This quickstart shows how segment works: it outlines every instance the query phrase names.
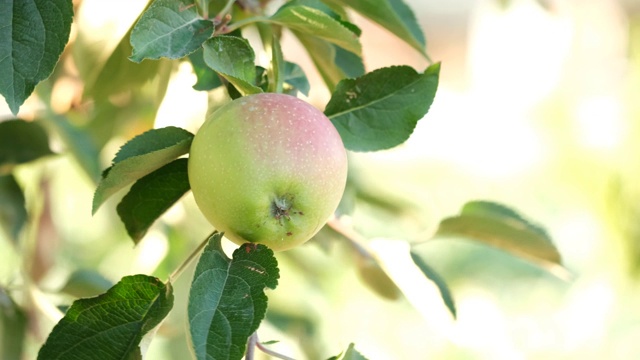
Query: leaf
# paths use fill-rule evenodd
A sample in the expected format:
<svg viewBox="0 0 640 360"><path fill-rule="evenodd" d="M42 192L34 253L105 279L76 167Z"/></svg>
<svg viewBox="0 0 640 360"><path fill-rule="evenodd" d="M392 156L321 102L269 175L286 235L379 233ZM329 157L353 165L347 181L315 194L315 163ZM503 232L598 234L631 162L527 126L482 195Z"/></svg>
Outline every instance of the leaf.
<svg viewBox="0 0 640 360"><path fill-rule="evenodd" d="M433 64L421 75L409 66L397 66L379 69L358 78L342 80L338 85L325 109L325 113L337 128L347 149L354 151L373 151L391 148L402 143L408 139L418 122L428 111L434 99L439 79L440 64Z"/></svg>
<svg viewBox="0 0 640 360"><path fill-rule="evenodd" d="M361 354L355 349L355 346L352 342L347 349L343 357L342 356L342 360L367 360L367 358Z"/></svg>
<svg viewBox="0 0 640 360"><path fill-rule="evenodd" d="M94 270L83 269L75 271L69 276L66 283L60 291L79 298L95 296L105 292L114 285L113 283Z"/></svg>
<svg viewBox="0 0 640 360"><path fill-rule="evenodd" d="M1 286L0 289L0 359L23 359L24 342L27 332L27 326L28 320L26 315L17 305L5 291Z"/></svg>
<svg viewBox="0 0 640 360"><path fill-rule="evenodd" d="M368 259L361 259L358 262L358 274L363 282L373 291L380 296L386 299L393 300L398 300L401 296L401 291L392 279L387 274L376 260L370 258Z"/></svg>
<svg viewBox="0 0 640 360"><path fill-rule="evenodd" d="M401 0L330 0L344 6L348 6L362 15L379 24L423 54L425 53L426 43L423 33L412 10Z"/></svg>
<svg viewBox="0 0 640 360"><path fill-rule="evenodd" d="M142 64L130 61L128 57L131 53L133 49L131 43L131 30L122 39L102 68L94 81L85 84L84 95L99 99L108 98L110 95L137 88L156 77L159 71L160 62L146 62Z"/></svg>
<svg viewBox="0 0 640 360"><path fill-rule="evenodd" d="M134 27L131 34L131 43L133 50L130 59L135 62L140 62L146 58L151 59L157 59L164 57L171 59L181 58L197 50L207 39L213 35L214 25L210 20L204 20L198 13L194 0L155 0L143 14Z"/></svg>
<svg viewBox="0 0 640 360"><path fill-rule="evenodd" d="M138 180L118 205L117 211L129 234L136 244L142 239L151 225L190 189L187 168L188 159L180 158L160 168Z"/></svg>
<svg viewBox="0 0 640 360"><path fill-rule="evenodd" d="M222 85L222 83L217 73L208 66L205 62L203 56L203 49L202 47L189 55L189 59L191 63L197 78L197 82L193 86L194 89L200 91L208 91L216 88Z"/></svg>
<svg viewBox="0 0 640 360"><path fill-rule="evenodd" d="M334 91L337 84L343 79L347 77L345 71L337 65L336 58L336 46L326 41L313 36L294 31L292 31L307 51L316 68L330 91Z"/></svg>
<svg viewBox="0 0 640 360"><path fill-rule="evenodd" d="M242 94L253 94L262 92L262 90L254 85L256 77L255 56L253 50L249 44L245 39L233 36L220 35L208 40L203 45L204 52L203 53L204 60L207 65L226 79L238 89Z"/></svg>
<svg viewBox="0 0 640 360"><path fill-rule="evenodd" d="M6 231L16 245L18 241L20 232L26 224L28 215L25 204L25 198L23 192L13 175L0 175L0 224Z"/></svg>
<svg viewBox="0 0 640 360"><path fill-rule="evenodd" d="M300 66L296 64L291 62L285 61L283 68L283 79L284 83L292 87L294 91L299 91L306 96L308 96L310 89L310 85L308 80L303 70Z"/></svg>
<svg viewBox="0 0 640 360"><path fill-rule="evenodd" d="M107 360L139 358L140 354L139 344L143 336L158 325L172 308L174 299L171 285L162 283L158 278L142 275L134 275L122 278L116 285L100 296L75 301L51 332L38 354L38 360L61 359L96 359Z"/></svg>
<svg viewBox="0 0 640 360"><path fill-rule="evenodd" d="M5 98L13 114L17 114L20 107L33 91L36 85L51 74L68 41L69 37L73 14L73 5L71 0L10 0L3 1L0 13L0 45L0 92Z"/></svg>
<svg viewBox="0 0 640 360"><path fill-rule="evenodd" d="M273 86L273 92L279 93L283 93L283 85L285 73L285 63L279 39L273 34L271 42L272 50L272 58Z"/></svg>
<svg viewBox="0 0 640 360"><path fill-rule="evenodd" d="M267 298L263 291L265 287L273 289L277 286L279 272L273 251L265 246L247 243L238 248L233 254L233 259L228 259L221 248L222 234L216 233L210 238L209 243L202 254L195 271L189 296L188 313L191 340L197 359L241 359L244 354L248 337L256 331L265 314L267 306Z"/></svg>
<svg viewBox="0 0 640 360"><path fill-rule="evenodd" d="M0 122L0 174L5 174L10 172L15 165L26 163L47 155L53 154L49 147L48 135L42 127L36 122L29 122L17 119Z"/></svg>
<svg viewBox="0 0 640 360"><path fill-rule="evenodd" d="M102 178L94 194L92 212L95 213L101 204L112 195L124 187L161 167L189 151L193 135L186 130L176 127L166 127L164 128L150 130L132 139L123 146L116 155L110 168L104 171Z"/></svg>
<svg viewBox="0 0 640 360"><path fill-rule="evenodd" d="M435 284L438 288L442 298L445 304L450 312L455 319L457 316L457 312L454 299L448 286L445 281L433 268L429 266L419 254L411 250L411 257L414 262L426 277Z"/></svg>
<svg viewBox="0 0 640 360"><path fill-rule="evenodd" d="M361 45L357 34L353 32L339 22L320 10L311 7L298 5L283 5L275 14L270 17L270 21L300 33L314 36L322 39L339 46L361 57L362 52Z"/></svg>
<svg viewBox="0 0 640 360"><path fill-rule="evenodd" d="M513 210L503 205L486 201L475 201L465 204L460 215L445 219L441 222L435 236L440 237L462 237L492 246L522 258L527 259L548 269L553 265L561 265L561 256L546 231L537 225L531 223Z"/></svg>

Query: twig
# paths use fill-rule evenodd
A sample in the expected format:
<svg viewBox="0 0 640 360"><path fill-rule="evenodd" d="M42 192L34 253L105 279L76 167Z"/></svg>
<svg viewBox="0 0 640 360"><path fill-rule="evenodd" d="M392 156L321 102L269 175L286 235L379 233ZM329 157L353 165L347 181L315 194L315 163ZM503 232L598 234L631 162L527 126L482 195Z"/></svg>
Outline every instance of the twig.
<svg viewBox="0 0 640 360"><path fill-rule="evenodd" d="M181 274L199 254L208 242L208 240L218 231L214 231L213 233L206 237L204 241L202 241L194 251L182 262L178 268L171 273L167 281L173 283L177 277L179 277Z"/></svg>
<svg viewBox="0 0 640 360"><path fill-rule="evenodd" d="M260 350L265 353L269 355L278 359L287 360L296 360L292 358L274 351L267 348L262 344L259 341L258 336L256 331L250 338L249 340L250 342L252 338L255 339L254 345ZM251 360L249 357L246 357L246 360ZM248 356L249 352L249 349L247 352L247 356Z"/></svg>
<svg viewBox="0 0 640 360"><path fill-rule="evenodd" d="M255 355L255 349L258 342L257 333L258 332L254 332L249 338L248 341L247 348L245 356L245 360L253 360Z"/></svg>
<svg viewBox="0 0 640 360"><path fill-rule="evenodd" d="M351 229L346 226L334 215L328 220L327 225L332 229L347 239L354 249L361 255L366 258L375 258L371 251L365 246L366 240L362 235Z"/></svg>

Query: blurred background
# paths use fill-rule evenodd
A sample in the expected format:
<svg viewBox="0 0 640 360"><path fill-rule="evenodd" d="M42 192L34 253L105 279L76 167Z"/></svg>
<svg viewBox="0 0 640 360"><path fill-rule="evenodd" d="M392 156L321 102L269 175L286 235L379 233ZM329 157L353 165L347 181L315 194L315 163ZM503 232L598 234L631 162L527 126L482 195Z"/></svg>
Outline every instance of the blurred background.
<svg viewBox="0 0 640 360"><path fill-rule="evenodd" d="M640 161L640 0L404 0L413 9L425 33L429 58L442 63L440 85L432 108L406 144L384 152L350 154L352 175L368 198L357 198L347 222L364 237L400 290L374 291L360 280L357 257L348 245L324 232L304 247L277 254L282 273L278 289L269 292L269 313L259 332L262 341L279 340L270 347L295 358L323 359L339 353L352 342L369 359L632 359L640 356ZM32 358L61 314L57 307L136 272L166 278L211 231L189 194L172 208L135 248L114 211L122 192L91 217L91 201L98 172L108 166L120 145L148 128L175 125L195 132L204 119L209 95L191 89L196 80L188 62L144 61L137 89L104 89L126 64L111 60L114 50L130 53L122 39L147 1L79 0L70 45L52 78L22 108L19 117L32 120L43 107L41 98L51 96L53 148L62 154L16 168L16 175L25 192L31 219L20 248L0 237L0 281L21 302L30 296L39 319L29 324L35 335L29 338L27 358ZM430 239L442 219L457 214L464 203L479 198L508 204L549 230L570 276L559 277L505 253L464 240L436 239L418 247L425 260L448 282L457 305L457 320L452 318L433 285L414 267L408 254L409 245ZM408 64L422 72L429 64L426 59L383 29L356 15L352 20L363 29L362 40L367 71L386 66ZM192 267L175 283L176 305L149 346L149 359L188 359L185 314ZM286 32L283 39L284 57L305 67L312 88L308 101L322 109L330 96L300 44ZM80 128L96 142L99 167L81 158L91 153L66 151L65 139ZM0 114L10 114L5 102L0 103ZM257 54L258 62L268 62L266 54ZM109 65L109 73L93 71ZM94 96L89 106L83 93Z"/></svg>

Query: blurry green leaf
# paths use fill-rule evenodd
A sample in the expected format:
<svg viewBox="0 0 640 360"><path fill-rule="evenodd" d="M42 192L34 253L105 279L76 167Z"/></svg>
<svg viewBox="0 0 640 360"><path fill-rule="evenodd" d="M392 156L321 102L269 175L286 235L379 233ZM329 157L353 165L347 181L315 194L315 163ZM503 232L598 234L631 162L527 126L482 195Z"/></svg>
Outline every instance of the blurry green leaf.
<svg viewBox="0 0 640 360"><path fill-rule="evenodd" d="M123 38L108 59L93 82L89 83L85 83L84 95L99 99L103 99L113 94L139 87L157 76L161 62L149 61L141 64L130 61L128 58L132 51L132 47L130 42L131 32L128 32Z"/></svg>
<svg viewBox="0 0 640 360"><path fill-rule="evenodd" d="M463 208L460 215L442 220L435 236L440 237L461 237L495 247L517 256L527 259L545 267L551 264L561 265L561 256L544 229L523 218L520 214L500 204L484 201L474 201L466 204Z"/></svg>
<svg viewBox="0 0 640 360"><path fill-rule="evenodd" d="M344 354L344 355L341 360L366 360L368 359L361 354L355 349L355 344L351 343Z"/></svg>
<svg viewBox="0 0 640 360"><path fill-rule="evenodd" d="M203 55L205 63L212 69L221 75L231 83L243 94L253 94L262 92L262 90L254 85L256 77L255 56L252 48L246 40L240 37L220 35L208 40L203 45L204 51Z"/></svg>
<svg viewBox="0 0 640 360"><path fill-rule="evenodd" d="M449 311L450 311L454 318L458 317L454 299L448 286L443 278L432 268L425 262L421 255L411 250L411 257L415 263L425 276L435 284L438 288L440 292L442 298Z"/></svg>
<svg viewBox="0 0 640 360"><path fill-rule="evenodd" d="M26 223L28 214L25 205L25 199L21 188L12 175L0 175L0 226L4 228L15 243L17 243L20 232Z"/></svg>
<svg viewBox="0 0 640 360"><path fill-rule="evenodd" d="M283 93L283 85L285 74L285 63L279 39L274 35L271 40L272 50L272 57L273 79L273 92L279 93Z"/></svg>
<svg viewBox="0 0 640 360"><path fill-rule="evenodd" d="M102 178L94 194L92 212L93 214L105 200L124 187L161 167L189 151L190 145L194 135L183 129L176 127L166 127L159 129L154 129L137 136L126 143L115 156L112 166L104 171Z"/></svg>
<svg viewBox="0 0 640 360"><path fill-rule="evenodd" d="M290 86L296 91L299 91L307 97L309 95L310 85L305 73L301 67L296 64L291 62L285 61L283 68L283 81Z"/></svg>
<svg viewBox="0 0 640 360"><path fill-rule="evenodd" d="M388 30L420 52L424 54L426 46L426 42L422 31L411 8L406 5L402 0L329 0L342 5L350 7L362 15L379 24Z"/></svg>
<svg viewBox="0 0 640 360"><path fill-rule="evenodd" d="M293 30L293 33L299 40L306 50L325 83L330 91L334 91L337 84L343 79L347 77L345 71L337 65L336 58L336 46L324 40L302 33Z"/></svg>
<svg viewBox="0 0 640 360"><path fill-rule="evenodd" d="M261 344L264 345L271 345L276 344L280 342L279 340L271 340L267 341L262 341Z"/></svg>
<svg viewBox="0 0 640 360"><path fill-rule="evenodd" d="M222 83L217 73L206 64L203 57L203 49L202 47L189 55L189 59L191 63L197 78L197 82L193 86L194 89L200 91L208 91L216 88L222 85Z"/></svg>
<svg viewBox="0 0 640 360"><path fill-rule="evenodd" d="M117 206L117 211L126 228L129 235L137 245L152 224L190 189L187 168L188 159L180 158L139 179L131 188L127 194Z"/></svg>
<svg viewBox="0 0 640 360"><path fill-rule="evenodd" d="M78 298L92 297L103 293L113 286L113 283L94 270L84 269L75 271L71 274L63 288L60 291Z"/></svg>
<svg viewBox="0 0 640 360"><path fill-rule="evenodd" d="M67 148L85 171L88 175L90 179L96 182L100 179L100 172L99 149L88 132L72 124L65 116L51 113L44 119L58 134L63 141Z"/></svg>
<svg viewBox="0 0 640 360"><path fill-rule="evenodd" d="M11 172L13 166L31 161L43 156L53 154L49 147L49 143L47 134L43 128L36 122L29 122L17 119L0 122L0 174Z"/></svg>
<svg viewBox="0 0 640 360"><path fill-rule="evenodd" d="M105 293L99 296L75 301L51 332L38 354L38 360L59 359L99 359L103 360L118 359L140 359L139 344L143 336L158 325L173 307L173 291L171 285L162 283L158 278L142 275L126 276Z"/></svg>
<svg viewBox="0 0 640 360"><path fill-rule="evenodd" d="M134 27L131 34L131 43L133 50L130 59L135 62L140 62L144 59L158 59L162 57L173 59L181 58L191 53L199 48L205 40L212 36L214 29L213 23L200 17L193 0L155 0L143 14Z"/></svg>
<svg viewBox="0 0 640 360"><path fill-rule="evenodd" d="M333 122L341 136L346 148L353 151L373 151L391 148L402 143L408 139L418 122L428 111L434 99L439 79L440 64L433 64L422 74L407 66L397 66L379 69L358 78L342 80L338 85L325 109L325 113Z"/></svg>
<svg viewBox="0 0 640 360"><path fill-rule="evenodd" d="M24 342L27 332L27 318L24 313L4 290L0 286L0 359L23 359L23 354Z"/></svg>
<svg viewBox="0 0 640 360"><path fill-rule="evenodd" d="M358 263L358 273L362 281L374 292L384 298L391 300L396 300L400 298L401 292L395 283L381 267L379 263L374 259L368 258L370 259L361 259Z"/></svg>
<svg viewBox="0 0 640 360"><path fill-rule="evenodd" d="M0 14L0 67L0 92L5 98L13 114L17 114L20 107L33 91L36 85L51 74L68 41L69 37L73 14L73 5L71 0L7 0L2 2Z"/></svg>
<svg viewBox="0 0 640 360"><path fill-rule="evenodd" d="M365 70L363 62L361 57L349 52L338 46L334 45L335 53L335 61L336 65L342 70L347 78L355 78L361 76L365 74Z"/></svg>
<svg viewBox="0 0 640 360"><path fill-rule="evenodd" d="M265 287L273 289L277 286L279 272L273 251L263 245L246 243L233 252L233 259L227 258L221 247L222 234L217 233L212 236L202 254L195 271L189 295L188 314L191 339L197 360L210 359L241 359L244 354L248 337L256 331L265 314L267 306L267 298L264 292Z"/></svg>
<svg viewBox="0 0 640 360"><path fill-rule="evenodd" d="M332 18L320 10L306 6L292 5L283 5L275 14L271 16L270 20L275 23L300 33L306 34L323 39L329 42L339 46L357 55L361 56L361 46L357 35L338 21Z"/></svg>

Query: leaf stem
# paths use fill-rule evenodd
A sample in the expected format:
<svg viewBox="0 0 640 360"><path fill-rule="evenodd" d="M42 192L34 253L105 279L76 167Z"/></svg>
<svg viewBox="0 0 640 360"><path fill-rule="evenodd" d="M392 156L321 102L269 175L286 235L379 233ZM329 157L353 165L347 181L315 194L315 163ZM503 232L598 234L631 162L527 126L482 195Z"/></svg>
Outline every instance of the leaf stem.
<svg viewBox="0 0 640 360"><path fill-rule="evenodd" d="M221 34L225 34L230 33L242 27L253 23L260 22L268 22L270 18L263 16L253 16L255 17L250 17L239 21L223 27L216 31L216 35Z"/></svg>
<svg viewBox="0 0 640 360"><path fill-rule="evenodd" d="M375 257L369 249L365 246L366 240L362 235L344 225L334 214L327 222L327 226L328 226L342 236L348 240L350 244L359 254L365 258L370 259L375 259Z"/></svg>
<svg viewBox="0 0 640 360"><path fill-rule="evenodd" d="M173 283L190 264L200 253L204 247L208 244L209 239L218 232L214 231L213 233L206 237L190 255L182 262L178 268L171 273L167 281L168 282Z"/></svg>
<svg viewBox="0 0 640 360"><path fill-rule="evenodd" d="M245 360L254 360L254 355L255 347L266 354L278 359L285 360L296 360L292 358L269 349L259 342L259 339L256 330L249 338L247 351L245 355Z"/></svg>

